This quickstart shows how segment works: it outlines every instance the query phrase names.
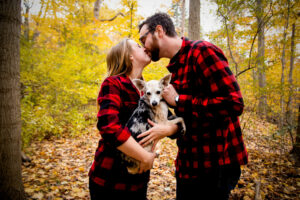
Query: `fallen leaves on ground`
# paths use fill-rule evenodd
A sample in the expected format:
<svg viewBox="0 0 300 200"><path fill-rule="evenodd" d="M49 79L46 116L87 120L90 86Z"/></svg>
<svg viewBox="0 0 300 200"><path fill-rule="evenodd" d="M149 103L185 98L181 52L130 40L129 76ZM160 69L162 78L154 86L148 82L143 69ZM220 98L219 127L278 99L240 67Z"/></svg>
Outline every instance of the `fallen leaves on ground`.
<svg viewBox="0 0 300 200"><path fill-rule="evenodd" d="M47 140L40 142L35 142L25 150L32 162L23 164L22 172L25 191L28 199L45 199L49 200L70 199L89 199L88 180L88 173L99 138L98 131L94 128L90 128L89 134L76 138L66 138ZM242 167L242 174L237 186L231 193L230 199L243 199L245 200L254 199L256 185L260 182L260 195L262 199L300 199L300 169L294 167L294 162L289 153L291 146L288 136L273 135L277 128L273 125L251 117L244 116L246 120L242 121L242 127L244 127L244 138L249 154L249 164ZM175 200L176 186L174 162L177 152L176 141L166 138L161 141L160 148L160 156L155 160L150 179L148 190L148 200Z"/></svg>

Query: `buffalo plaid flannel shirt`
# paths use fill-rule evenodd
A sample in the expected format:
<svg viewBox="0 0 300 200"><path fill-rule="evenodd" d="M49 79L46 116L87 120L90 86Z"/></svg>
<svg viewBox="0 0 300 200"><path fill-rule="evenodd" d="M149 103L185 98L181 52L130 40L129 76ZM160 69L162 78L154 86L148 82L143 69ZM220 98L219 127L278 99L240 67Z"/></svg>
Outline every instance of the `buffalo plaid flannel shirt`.
<svg viewBox="0 0 300 200"><path fill-rule="evenodd" d="M97 115L98 119L97 126L100 132L101 136L95 155L94 161L91 167L89 174L90 178L97 184L104 187L117 190L136 191L146 187L149 180L149 172L144 173L142 174L132 175L128 173L126 167L122 164L120 155L116 147L117 147L127 141L131 134L125 125L128 120L137 106L140 96L138 91L126 75L121 75L119 76L114 76L106 78L102 84L97 100L100 107L100 109Z"/></svg>
<svg viewBox="0 0 300 200"><path fill-rule="evenodd" d="M187 131L185 135L177 138L178 152L177 158L175 162L176 168L176 176L180 178L194 178L199 177L201 173L220 166L230 164L235 164L242 165L247 163L248 159L247 152L243 141L242 134L238 117L243 111L244 106L242 96L237 81L228 66L227 60L223 53L219 48L208 42L204 41L191 41L186 38L183 38L182 46L178 53L171 59L167 68L172 74L171 83L179 94L179 100L175 110L177 116L183 117L187 126Z"/></svg>

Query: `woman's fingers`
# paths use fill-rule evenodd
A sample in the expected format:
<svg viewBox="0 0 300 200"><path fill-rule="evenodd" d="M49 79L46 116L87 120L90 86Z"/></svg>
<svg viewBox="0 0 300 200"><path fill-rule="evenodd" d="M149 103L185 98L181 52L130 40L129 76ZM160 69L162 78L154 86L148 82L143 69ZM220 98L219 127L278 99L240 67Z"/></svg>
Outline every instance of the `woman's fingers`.
<svg viewBox="0 0 300 200"><path fill-rule="evenodd" d="M151 133L150 130L149 128L149 130L143 133L142 133L136 137L139 138L144 137L150 134Z"/></svg>
<svg viewBox="0 0 300 200"><path fill-rule="evenodd" d="M155 126L157 124L155 123L149 119L148 118L148 122L151 126Z"/></svg>
<svg viewBox="0 0 300 200"><path fill-rule="evenodd" d="M148 136L142 139L139 143L140 144L143 146L147 146L149 144L153 141L151 135L148 135Z"/></svg>
<svg viewBox="0 0 300 200"><path fill-rule="evenodd" d="M150 134L151 133L151 129L147 130L149 131L146 131L143 133L137 136L137 138L141 138L146 136ZM156 125L156 123L155 123L149 119L148 118L148 122L152 127Z"/></svg>

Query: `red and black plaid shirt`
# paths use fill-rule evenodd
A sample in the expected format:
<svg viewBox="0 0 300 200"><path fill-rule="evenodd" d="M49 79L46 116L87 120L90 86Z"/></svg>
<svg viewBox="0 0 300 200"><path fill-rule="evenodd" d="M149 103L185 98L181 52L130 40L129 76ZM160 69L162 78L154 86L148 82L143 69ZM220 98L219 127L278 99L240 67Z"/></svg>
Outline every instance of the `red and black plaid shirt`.
<svg viewBox="0 0 300 200"><path fill-rule="evenodd" d="M126 168L121 161L120 153L118 152L117 147L127 141L131 134L125 125L128 120L137 106L140 96L138 91L126 75L121 75L119 76L112 76L105 79L101 86L98 98L98 104L100 105L100 109L97 115L98 119L97 126L102 136L95 154L95 158L89 173L90 178L98 185L112 189L131 191L136 191L146 187L149 180L149 171L142 174L132 175L128 173Z"/></svg>
<svg viewBox="0 0 300 200"><path fill-rule="evenodd" d="M238 117L243 111L244 104L238 84L228 65L227 59L219 48L208 42L204 41L191 41L186 38L183 38L182 46L178 53L171 59L167 68L172 74L171 83L180 95L178 104L175 109L176 115L184 118L187 126L187 131L184 136L177 138L178 149L178 153L176 161L176 175L180 178L196 178L203 172L219 166L230 164L237 164L241 165L246 164L248 160L247 153L243 140L239 121Z"/></svg>

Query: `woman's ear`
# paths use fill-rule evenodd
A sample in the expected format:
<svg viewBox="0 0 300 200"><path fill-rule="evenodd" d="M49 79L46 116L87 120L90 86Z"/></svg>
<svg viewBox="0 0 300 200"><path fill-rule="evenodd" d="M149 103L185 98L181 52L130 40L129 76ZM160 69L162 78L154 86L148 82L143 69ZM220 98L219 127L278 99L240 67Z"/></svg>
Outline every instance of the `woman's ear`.
<svg viewBox="0 0 300 200"><path fill-rule="evenodd" d="M134 59L134 58L131 54L129 57L131 61L132 63Z"/></svg>
<svg viewBox="0 0 300 200"><path fill-rule="evenodd" d="M133 83L139 91L142 91L143 90L145 86L145 82L143 80L137 79L133 79L132 81Z"/></svg>

